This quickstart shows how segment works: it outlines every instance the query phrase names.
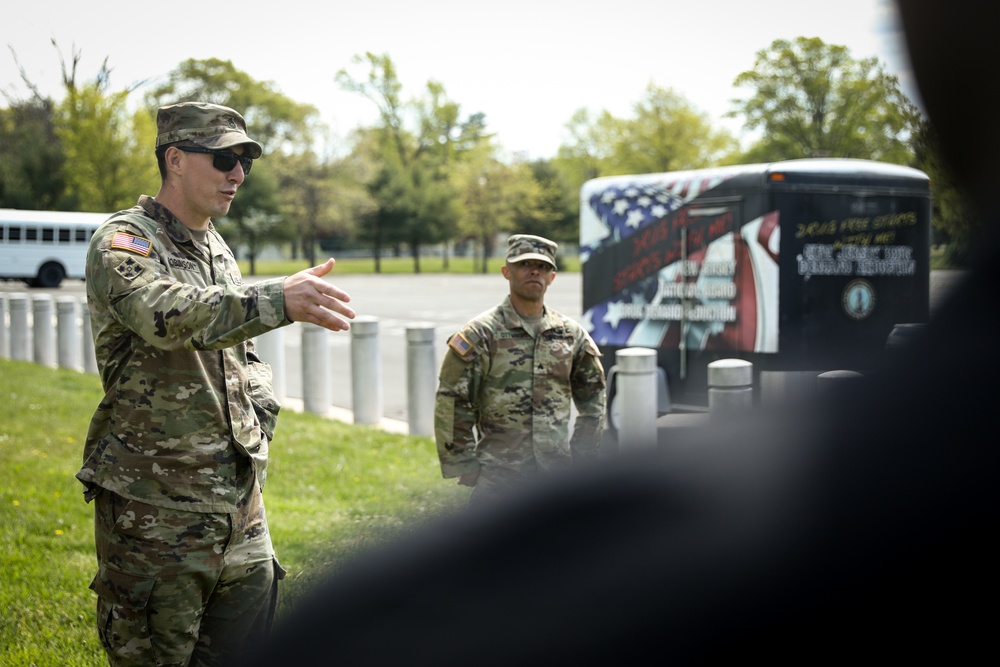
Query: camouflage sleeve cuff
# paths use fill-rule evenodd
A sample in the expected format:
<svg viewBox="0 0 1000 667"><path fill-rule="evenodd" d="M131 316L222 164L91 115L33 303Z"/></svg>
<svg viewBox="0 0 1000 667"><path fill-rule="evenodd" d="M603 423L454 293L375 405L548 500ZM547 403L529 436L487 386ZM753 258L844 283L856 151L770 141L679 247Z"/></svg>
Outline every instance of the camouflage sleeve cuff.
<svg viewBox="0 0 1000 667"><path fill-rule="evenodd" d="M261 281L255 284L258 290L258 305L261 323L269 327L274 328L290 322L285 314L284 305L284 277L280 277Z"/></svg>
<svg viewBox="0 0 1000 667"><path fill-rule="evenodd" d="M451 478L458 477L464 474L478 470L481 467L477 460L473 460L459 463L452 463L441 461L442 478Z"/></svg>

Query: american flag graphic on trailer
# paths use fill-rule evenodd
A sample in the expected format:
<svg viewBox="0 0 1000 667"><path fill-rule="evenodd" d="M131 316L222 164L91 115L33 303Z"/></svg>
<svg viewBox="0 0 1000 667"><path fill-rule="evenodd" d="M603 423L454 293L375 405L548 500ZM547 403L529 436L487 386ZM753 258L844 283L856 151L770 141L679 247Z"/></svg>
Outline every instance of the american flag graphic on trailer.
<svg viewBox="0 0 1000 667"><path fill-rule="evenodd" d="M597 178L581 203L581 254L585 275L584 325L599 344L616 346L675 347L683 335L689 348L700 349L722 345L738 349L759 349L754 262L743 235L751 233L755 245L762 220L755 221L745 229L738 229L733 210L699 206L696 199L739 172L739 168L645 176ZM686 234L686 262L682 261L680 237L682 228ZM776 253L777 234L763 241ZM595 273L604 284L594 289ZM767 224L768 233L775 232L775 225Z"/></svg>
<svg viewBox="0 0 1000 667"><path fill-rule="evenodd" d="M582 258L585 262L593 250L616 243L680 207L685 202L681 198L668 192L664 187L654 184L624 182L593 194L587 203L594 216L605 227L605 235L595 244L581 247ZM618 298L605 301L587 310L583 315L584 325L599 344L606 344L614 340L624 340L634 332L637 322L633 320L622 320L619 315L621 303L649 303L656 293L658 279L654 276L624 290Z"/></svg>

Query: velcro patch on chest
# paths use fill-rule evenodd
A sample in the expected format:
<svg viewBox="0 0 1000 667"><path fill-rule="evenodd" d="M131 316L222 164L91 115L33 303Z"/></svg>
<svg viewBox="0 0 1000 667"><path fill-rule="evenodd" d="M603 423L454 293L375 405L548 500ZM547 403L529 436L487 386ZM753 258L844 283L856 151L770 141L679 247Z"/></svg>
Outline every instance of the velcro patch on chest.
<svg viewBox="0 0 1000 667"><path fill-rule="evenodd" d="M111 244L110 248L124 250L144 256L148 256L151 250L151 242L147 239L122 232L116 232L112 238Z"/></svg>
<svg viewBox="0 0 1000 667"><path fill-rule="evenodd" d="M448 344L458 355L464 358L472 349L471 343L460 333L456 333L449 341Z"/></svg>

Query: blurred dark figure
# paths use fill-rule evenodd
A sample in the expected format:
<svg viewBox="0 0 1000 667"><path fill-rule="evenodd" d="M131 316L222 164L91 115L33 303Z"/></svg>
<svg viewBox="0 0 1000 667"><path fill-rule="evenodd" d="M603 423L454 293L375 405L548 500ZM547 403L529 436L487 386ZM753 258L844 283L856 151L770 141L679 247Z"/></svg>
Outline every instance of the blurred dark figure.
<svg viewBox="0 0 1000 667"><path fill-rule="evenodd" d="M661 443L660 456L621 457L477 514L467 513L349 565L283 624L267 651L253 656L243 665L433 665L620 664L754 658L785 663L918 659L962 664L992 649L992 607L997 577L991 534L997 517L997 357L986 343L998 334L996 239L992 237L977 269L940 311L916 344L892 356L849 395L828 396L812 410L757 415L754 421L690 432ZM908 0L899 4L923 99L951 160L986 215L994 215L993 182L1000 178L993 83L983 76L1000 53L989 3L954 5L932 0Z"/></svg>

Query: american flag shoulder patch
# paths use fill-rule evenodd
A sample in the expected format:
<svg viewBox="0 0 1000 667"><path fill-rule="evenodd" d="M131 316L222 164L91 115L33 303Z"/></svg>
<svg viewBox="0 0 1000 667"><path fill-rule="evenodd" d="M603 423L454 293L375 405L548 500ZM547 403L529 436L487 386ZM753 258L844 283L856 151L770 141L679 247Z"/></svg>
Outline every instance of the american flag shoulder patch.
<svg viewBox="0 0 1000 667"><path fill-rule="evenodd" d="M118 232L113 235L110 248L115 249L123 249L144 256L148 256L151 250L151 242L146 239L122 232Z"/></svg>
<svg viewBox="0 0 1000 667"><path fill-rule="evenodd" d="M458 354L463 357L472 349L472 346L466 338L460 333L456 333L448 342L449 346Z"/></svg>

